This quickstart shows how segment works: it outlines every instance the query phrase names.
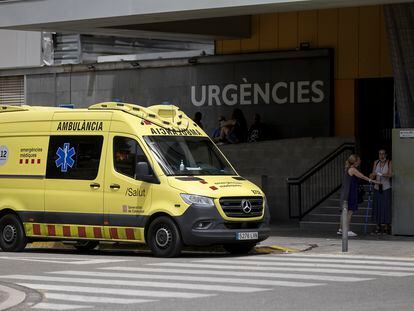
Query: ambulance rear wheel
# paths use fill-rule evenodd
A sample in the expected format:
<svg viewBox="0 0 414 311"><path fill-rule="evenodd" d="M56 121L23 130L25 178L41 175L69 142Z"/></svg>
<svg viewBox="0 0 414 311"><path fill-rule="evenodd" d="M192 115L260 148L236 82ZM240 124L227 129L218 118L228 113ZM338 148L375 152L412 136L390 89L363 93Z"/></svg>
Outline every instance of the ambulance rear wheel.
<svg viewBox="0 0 414 311"><path fill-rule="evenodd" d="M223 245L223 248L228 252L231 254L240 255L247 254L255 247L256 243L245 243L241 244L227 244Z"/></svg>
<svg viewBox="0 0 414 311"><path fill-rule="evenodd" d="M74 246L77 250L82 251L89 251L95 248L99 245L99 242L97 241L78 241Z"/></svg>
<svg viewBox="0 0 414 311"><path fill-rule="evenodd" d="M0 220L0 247L3 251L8 252L18 252L23 251L27 244L27 240L23 226L18 217L12 214L4 215Z"/></svg>
<svg viewBox="0 0 414 311"><path fill-rule="evenodd" d="M157 257L174 257L178 256L181 252L183 244L180 232L177 226L171 218L164 216L155 219L150 225L148 231L148 238L147 242L153 254Z"/></svg>

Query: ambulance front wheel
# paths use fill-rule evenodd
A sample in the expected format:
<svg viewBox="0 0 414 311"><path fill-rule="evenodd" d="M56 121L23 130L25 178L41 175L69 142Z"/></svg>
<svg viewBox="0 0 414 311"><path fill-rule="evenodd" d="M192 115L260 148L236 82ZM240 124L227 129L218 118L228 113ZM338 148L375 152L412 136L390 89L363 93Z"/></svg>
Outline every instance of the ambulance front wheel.
<svg viewBox="0 0 414 311"><path fill-rule="evenodd" d="M21 222L18 217L12 214L7 214L0 219L0 247L3 251L8 252L18 252L23 251L27 244L27 240L23 226Z"/></svg>
<svg viewBox="0 0 414 311"><path fill-rule="evenodd" d="M149 227L148 232L148 244L153 253L157 257L174 257L178 256L181 252L183 244L180 232L177 226L174 221L170 218L165 216L161 216L152 221Z"/></svg>

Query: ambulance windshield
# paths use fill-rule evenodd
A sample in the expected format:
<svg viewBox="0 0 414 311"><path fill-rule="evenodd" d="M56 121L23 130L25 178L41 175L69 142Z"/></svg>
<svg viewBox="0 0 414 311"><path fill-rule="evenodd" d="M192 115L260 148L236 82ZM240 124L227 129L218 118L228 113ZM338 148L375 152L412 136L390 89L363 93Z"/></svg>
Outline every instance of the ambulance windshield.
<svg viewBox="0 0 414 311"><path fill-rule="evenodd" d="M146 136L144 139L149 146L157 161L164 171L166 175L173 176L204 175L237 175L231 167L225 159L220 153L217 148L208 138L202 137L180 136Z"/></svg>

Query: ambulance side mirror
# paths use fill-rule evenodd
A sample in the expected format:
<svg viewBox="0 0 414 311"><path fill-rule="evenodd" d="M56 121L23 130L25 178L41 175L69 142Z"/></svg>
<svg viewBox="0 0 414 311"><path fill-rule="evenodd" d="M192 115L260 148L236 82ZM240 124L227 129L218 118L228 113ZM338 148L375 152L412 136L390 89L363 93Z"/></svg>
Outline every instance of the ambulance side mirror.
<svg viewBox="0 0 414 311"><path fill-rule="evenodd" d="M146 182L151 183L159 183L158 179L152 173L149 166L148 162L138 162L136 165L135 174L136 178L135 179Z"/></svg>

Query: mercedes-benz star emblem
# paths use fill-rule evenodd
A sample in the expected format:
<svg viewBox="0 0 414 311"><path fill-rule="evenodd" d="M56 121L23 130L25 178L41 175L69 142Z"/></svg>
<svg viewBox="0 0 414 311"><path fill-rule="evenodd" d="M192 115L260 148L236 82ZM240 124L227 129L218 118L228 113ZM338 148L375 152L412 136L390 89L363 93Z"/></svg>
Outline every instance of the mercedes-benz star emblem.
<svg viewBox="0 0 414 311"><path fill-rule="evenodd" d="M249 214L252 210L252 206L250 201L245 199L243 199L241 203L241 207L243 211L245 214Z"/></svg>

